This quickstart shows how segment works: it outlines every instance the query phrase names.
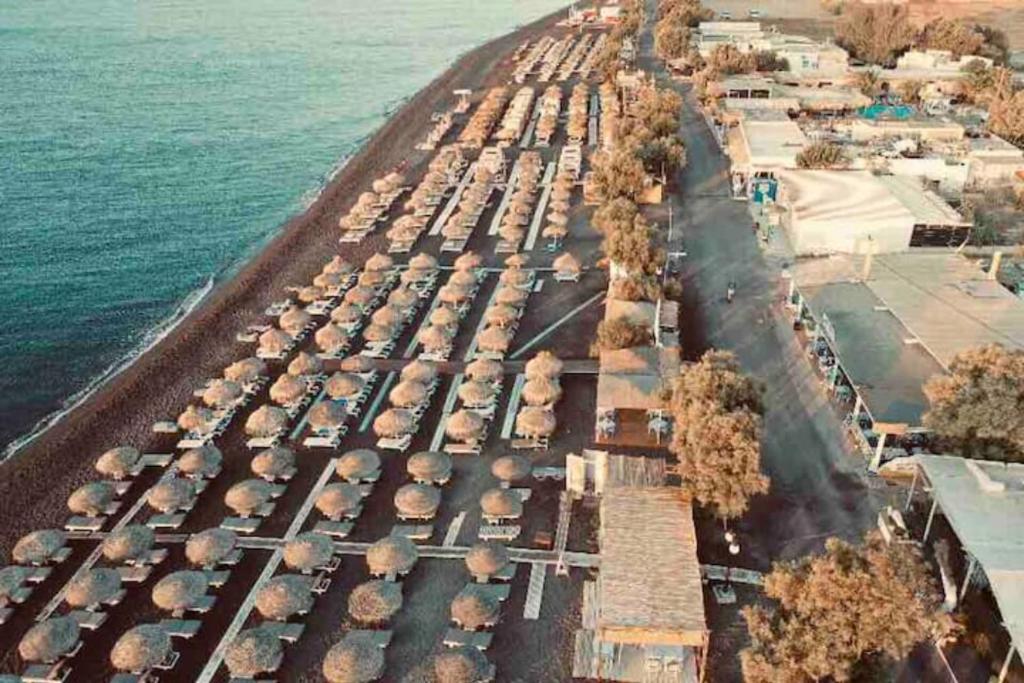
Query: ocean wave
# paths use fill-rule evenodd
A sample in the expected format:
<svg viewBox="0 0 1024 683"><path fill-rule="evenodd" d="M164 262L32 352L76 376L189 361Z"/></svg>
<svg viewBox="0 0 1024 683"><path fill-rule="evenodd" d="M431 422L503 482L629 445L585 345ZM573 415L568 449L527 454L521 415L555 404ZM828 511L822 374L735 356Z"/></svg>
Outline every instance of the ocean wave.
<svg viewBox="0 0 1024 683"><path fill-rule="evenodd" d="M148 330L135 348L92 379L80 390L66 399L60 408L41 419L29 432L9 443L0 454L0 462L7 460L59 422L72 411L88 399L106 384L132 365L141 356L169 335L188 315L200 305L213 290L217 281L217 276L210 275L202 286L195 289L186 296L170 315L157 325Z"/></svg>

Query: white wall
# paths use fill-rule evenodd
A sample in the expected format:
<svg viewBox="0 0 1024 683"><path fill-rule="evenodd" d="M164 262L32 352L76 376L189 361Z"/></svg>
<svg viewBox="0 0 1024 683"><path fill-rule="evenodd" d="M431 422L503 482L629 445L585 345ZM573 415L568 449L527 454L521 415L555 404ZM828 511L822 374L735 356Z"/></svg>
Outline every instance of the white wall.
<svg viewBox="0 0 1024 683"><path fill-rule="evenodd" d="M855 219L843 224L833 221L816 221L812 220L796 221L789 219L787 228L795 253L799 256L847 253L863 254L873 250L877 253L905 252L909 247L913 226L911 220L895 220L870 224L858 223Z"/></svg>

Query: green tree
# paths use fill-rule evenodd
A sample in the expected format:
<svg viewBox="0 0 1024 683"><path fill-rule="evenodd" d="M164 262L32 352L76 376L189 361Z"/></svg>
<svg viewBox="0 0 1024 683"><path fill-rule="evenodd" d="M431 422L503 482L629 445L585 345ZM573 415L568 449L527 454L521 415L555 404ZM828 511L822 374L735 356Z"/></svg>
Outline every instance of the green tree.
<svg viewBox="0 0 1024 683"><path fill-rule="evenodd" d="M643 346L649 346L653 340L653 333L649 327L632 323L622 317L609 320L603 320L598 324L594 341L591 345L590 352L593 357L597 357L602 351L612 351Z"/></svg>
<svg viewBox="0 0 1024 683"><path fill-rule="evenodd" d="M915 105L919 105L921 102L923 89L925 85L922 81L914 80L908 80L897 84L896 91L904 103Z"/></svg>
<svg viewBox="0 0 1024 683"><path fill-rule="evenodd" d="M632 228L634 221L639 214L639 209L635 203L627 198L622 197L603 203L595 212L591 221L592 226L603 235L607 235L617 230L627 230Z"/></svg>
<svg viewBox="0 0 1024 683"><path fill-rule="evenodd" d="M666 61L670 61L684 56L688 51L690 40L690 31L685 25L670 18L659 21L655 30L655 51L659 58Z"/></svg>
<svg viewBox="0 0 1024 683"><path fill-rule="evenodd" d="M872 98L878 97L881 94L883 85L877 70L872 69L858 72L855 77L855 85L860 92L866 96Z"/></svg>
<svg viewBox="0 0 1024 683"><path fill-rule="evenodd" d="M710 350L703 354L699 361L685 366L676 379L673 389L672 408L673 412L684 412L693 406L702 406L709 403L725 412L748 410L757 414L762 413L761 389L751 378L743 373L734 354L726 351Z"/></svg>
<svg viewBox="0 0 1024 683"><path fill-rule="evenodd" d="M816 142L801 150L796 157L797 168L808 169L832 169L845 167L849 162L843 149L840 145L826 142Z"/></svg>
<svg viewBox="0 0 1024 683"><path fill-rule="evenodd" d="M652 228L643 221L642 216L637 216L631 227L613 230L606 235L601 247L608 259L615 265L629 275L654 275L665 262L665 251L658 246L659 236Z"/></svg>
<svg viewBox="0 0 1024 683"><path fill-rule="evenodd" d="M910 22L906 6L891 4L871 4L853 3L845 6L836 26L836 38L838 43L849 51L853 57L881 66L894 66L897 57L909 48L916 39L916 31Z"/></svg>
<svg viewBox="0 0 1024 683"><path fill-rule="evenodd" d="M610 152L600 152L594 156L592 166L592 181L598 194L606 200L611 200L623 197L634 200L643 192L647 177L642 161L629 149L620 147Z"/></svg>
<svg viewBox="0 0 1024 683"><path fill-rule="evenodd" d="M952 617L941 610L941 597L918 548L908 544L886 544L877 532L871 532L859 547L835 538L827 540L824 553L790 563L776 564L764 583L764 594L776 603L772 608L756 606L743 609L752 644L740 653L746 683L811 683L818 680L849 681L860 664L875 657L904 658L917 643L948 637L957 631Z"/></svg>
<svg viewBox="0 0 1024 683"><path fill-rule="evenodd" d="M735 45L728 43L716 47L712 50L707 59L707 66L720 77L730 75L751 73L757 70L757 59L754 53L742 53Z"/></svg>
<svg viewBox="0 0 1024 683"><path fill-rule="evenodd" d="M671 175L678 169L684 166L686 161L685 148L681 139L677 134L652 139L639 145L637 149L637 155L648 172L653 175Z"/></svg>

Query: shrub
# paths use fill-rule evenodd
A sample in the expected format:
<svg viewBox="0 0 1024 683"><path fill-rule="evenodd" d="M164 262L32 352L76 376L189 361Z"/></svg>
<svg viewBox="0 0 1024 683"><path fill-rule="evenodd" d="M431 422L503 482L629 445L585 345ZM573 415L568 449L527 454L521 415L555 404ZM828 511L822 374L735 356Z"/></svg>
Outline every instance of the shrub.
<svg viewBox="0 0 1024 683"><path fill-rule="evenodd" d="M634 324L623 318L614 319L602 321L598 324L594 341L591 346L591 355L596 357L603 351L612 351L641 346L649 346L653 340L653 334L650 327Z"/></svg>
<svg viewBox="0 0 1024 683"><path fill-rule="evenodd" d="M805 148L797 155L796 160L798 168L807 169L829 169L842 168L848 164L848 160L842 147L835 144L824 142L816 142Z"/></svg>

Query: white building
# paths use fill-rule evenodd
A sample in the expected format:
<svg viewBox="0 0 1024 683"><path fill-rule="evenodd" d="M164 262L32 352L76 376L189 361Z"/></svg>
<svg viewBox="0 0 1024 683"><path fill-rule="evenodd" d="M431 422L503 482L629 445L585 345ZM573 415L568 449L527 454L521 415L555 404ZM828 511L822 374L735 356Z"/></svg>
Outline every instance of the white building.
<svg viewBox="0 0 1024 683"><path fill-rule="evenodd" d="M991 136L983 138L973 138L968 140L969 149L967 159L969 169L968 184L975 186L1006 184L1015 181L1018 172L1024 169L1024 151L997 136Z"/></svg>
<svg viewBox="0 0 1024 683"><path fill-rule="evenodd" d="M776 178L776 171L797 168L797 156L810 143L798 125L781 112L761 112L749 111L744 113L738 125L730 129L727 138L727 152L732 161L731 168L734 195L749 194L751 181L755 178Z"/></svg>

